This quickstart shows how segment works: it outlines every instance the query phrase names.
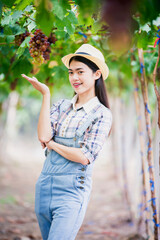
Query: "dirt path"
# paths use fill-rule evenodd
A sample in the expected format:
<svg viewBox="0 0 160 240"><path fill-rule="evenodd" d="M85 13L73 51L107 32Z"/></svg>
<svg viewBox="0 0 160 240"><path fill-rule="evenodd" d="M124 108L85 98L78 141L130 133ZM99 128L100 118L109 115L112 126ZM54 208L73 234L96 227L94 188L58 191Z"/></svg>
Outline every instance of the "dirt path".
<svg viewBox="0 0 160 240"><path fill-rule="evenodd" d="M20 161L12 161L12 165L10 162L1 165L0 175L1 179L0 186L0 240L26 240L33 239L40 240L41 238L39 229L34 212L34 187L42 166L43 162L32 161L31 159L27 162L25 158ZM95 165L93 175L93 184L92 193L85 218L82 226L77 236L76 240L115 240L136 239L134 240L143 239L137 236L133 238L129 237L136 234L136 224L131 222L127 208L122 200L122 196L121 191L115 179L113 168L111 161L100 158Z"/></svg>

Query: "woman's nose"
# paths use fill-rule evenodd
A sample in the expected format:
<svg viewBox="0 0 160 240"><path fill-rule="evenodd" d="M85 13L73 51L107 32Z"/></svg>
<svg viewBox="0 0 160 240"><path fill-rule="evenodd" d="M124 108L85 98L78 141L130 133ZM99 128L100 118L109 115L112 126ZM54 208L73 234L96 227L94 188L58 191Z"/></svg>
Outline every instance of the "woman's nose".
<svg viewBox="0 0 160 240"><path fill-rule="evenodd" d="M79 77L77 73L73 73L72 78L74 80L78 79Z"/></svg>

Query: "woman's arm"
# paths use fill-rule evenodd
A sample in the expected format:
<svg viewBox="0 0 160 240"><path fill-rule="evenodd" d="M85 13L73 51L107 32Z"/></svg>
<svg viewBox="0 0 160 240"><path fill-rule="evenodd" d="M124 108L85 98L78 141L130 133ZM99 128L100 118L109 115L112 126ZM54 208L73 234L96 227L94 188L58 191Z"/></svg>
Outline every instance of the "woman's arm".
<svg viewBox="0 0 160 240"><path fill-rule="evenodd" d="M85 156L80 149L80 148L71 147L65 146L56 142L52 140L47 143L45 143L48 149L52 149L54 150L65 158L71 161L77 162L82 164L85 165L89 164L89 161Z"/></svg>
<svg viewBox="0 0 160 240"><path fill-rule="evenodd" d="M51 134L52 130L51 131L50 114L50 94L49 92L43 95L43 99L40 113L39 118L37 129L38 133L38 137L41 142L47 142L52 138Z"/></svg>
<svg viewBox="0 0 160 240"><path fill-rule="evenodd" d="M35 89L39 91L43 96L43 99L40 113L39 117L38 126L37 131L38 129L38 137L41 143L47 142L48 141L52 138L51 133L52 133L50 119L50 91L48 87L44 84L40 82L34 77L31 78L25 75L26 74L21 74L22 76L23 77L29 81Z"/></svg>

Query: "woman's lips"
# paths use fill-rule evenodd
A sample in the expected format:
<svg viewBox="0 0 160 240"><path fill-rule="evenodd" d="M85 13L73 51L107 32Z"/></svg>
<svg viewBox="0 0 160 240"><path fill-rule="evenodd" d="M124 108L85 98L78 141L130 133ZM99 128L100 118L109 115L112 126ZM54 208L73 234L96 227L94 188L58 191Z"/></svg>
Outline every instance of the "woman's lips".
<svg viewBox="0 0 160 240"><path fill-rule="evenodd" d="M83 83L78 83L80 84L73 84L74 87L77 88Z"/></svg>

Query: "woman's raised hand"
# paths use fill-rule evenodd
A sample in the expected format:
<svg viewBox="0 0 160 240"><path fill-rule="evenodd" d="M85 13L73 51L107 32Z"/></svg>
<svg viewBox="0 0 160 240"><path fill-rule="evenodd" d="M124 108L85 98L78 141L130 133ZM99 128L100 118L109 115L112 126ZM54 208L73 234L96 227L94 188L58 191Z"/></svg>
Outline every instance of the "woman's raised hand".
<svg viewBox="0 0 160 240"><path fill-rule="evenodd" d="M41 92L42 96L43 95L50 93L50 91L48 87L48 86L43 83L40 82L34 77L31 78L25 75L26 74L21 74L21 76L28 80L32 85L32 86L40 92Z"/></svg>

